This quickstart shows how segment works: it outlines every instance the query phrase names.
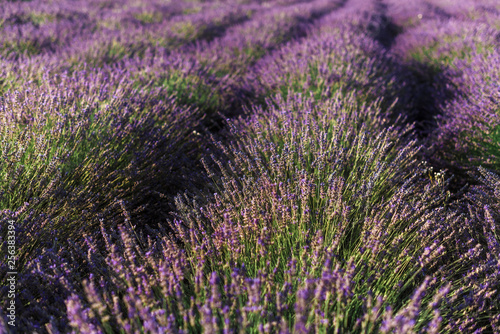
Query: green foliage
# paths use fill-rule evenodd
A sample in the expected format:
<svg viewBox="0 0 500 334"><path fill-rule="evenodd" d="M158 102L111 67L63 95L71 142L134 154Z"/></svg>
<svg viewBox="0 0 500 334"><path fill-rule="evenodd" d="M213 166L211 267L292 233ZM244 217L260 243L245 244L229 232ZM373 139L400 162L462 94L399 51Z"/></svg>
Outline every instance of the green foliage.
<svg viewBox="0 0 500 334"><path fill-rule="evenodd" d="M28 56L33 56L41 53L42 52L39 45L38 45L37 41L33 41L29 39L22 39L17 41L8 41L0 45L0 53L7 57L12 57L16 58L23 55Z"/></svg>
<svg viewBox="0 0 500 334"><path fill-rule="evenodd" d="M421 46L409 52L409 58L421 63L429 64L436 68L450 67L455 68L454 62L457 60L461 60L470 61L474 55L485 54L491 53L494 49L494 45L480 41L470 40L464 41L464 36L445 36L442 40L431 43L427 45Z"/></svg>
<svg viewBox="0 0 500 334"><path fill-rule="evenodd" d="M163 21L164 17L162 13L158 11L153 11L155 12L143 12L136 14L134 14L134 17L141 22L146 24L159 23Z"/></svg>
<svg viewBox="0 0 500 334"><path fill-rule="evenodd" d="M500 167L500 125L495 125L492 129L490 137L491 138L490 143L486 143L487 152L491 155L497 157L497 161L499 162L499 166L497 167Z"/></svg>
<svg viewBox="0 0 500 334"><path fill-rule="evenodd" d="M500 125L494 125L490 127L488 132L484 131L480 131L480 135L475 138L473 138L474 142L474 146L469 150L469 154L474 156L473 160L470 156L468 160L478 166L482 166L498 172L500 172Z"/></svg>
<svg viewBox="0 0 500 334"><path fill-rule="evenodd" d="M55 15L47 13L42 13L32 12L29 14L30 20L34 26L39 27L40 27L47 23L52 22L56 19Z"/></svg>

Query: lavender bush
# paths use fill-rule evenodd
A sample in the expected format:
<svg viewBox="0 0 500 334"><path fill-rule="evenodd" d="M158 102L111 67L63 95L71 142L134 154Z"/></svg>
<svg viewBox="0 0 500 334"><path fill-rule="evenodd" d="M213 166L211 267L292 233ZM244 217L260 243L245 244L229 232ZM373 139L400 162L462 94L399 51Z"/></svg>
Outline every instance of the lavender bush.
<svg viewBox="0 0 500 334"><path fill-rule="evenodd" d="M495 0L444 1L358 0L119 1L91 0L46 2L37 0L0 3L0 216L0 333L500 333L500 159L499 59L500 7ZM15 265L12 261L12 233L15 237ZM15 320L9 306L15 301Z"/></svg>
<svg viewBox="0 0 500 334"><path fill-rule="evenodd" d="M357 30L356 26L337 24L335 29L331 29L331 24L336 21L336 16L331 15L323 20L317 32L309 38L297 43L291 43L265 57L255 65L250 79L254 84L259 96L269 96L279 92L285 98L290 93L308 92L318 100L330 99L338 90L347 94L351 92L357 95L358 99L366 102L381 99L388 103L392 103L399 94L397 83L399 80L396 74L400 66L374 41L366 36L353 34L351 30Z"/></svg>

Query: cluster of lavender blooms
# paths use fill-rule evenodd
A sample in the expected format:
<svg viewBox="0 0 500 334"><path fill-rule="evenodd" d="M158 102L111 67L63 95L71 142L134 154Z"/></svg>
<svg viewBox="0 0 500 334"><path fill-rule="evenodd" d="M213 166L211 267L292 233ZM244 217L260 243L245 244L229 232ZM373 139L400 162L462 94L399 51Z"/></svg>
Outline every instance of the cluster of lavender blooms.
<svg viewBox="0 0 500 334"><path fill-rule="evenodd" d="M447 1L359 0L270 0L204 1L88 0L48 2L37 0L0 3L0 155L0 333L499 333L500 328L500 66L500 5L494 0ZM8 222L14 222L16 235L16 327L7 318L8 292L7 238Z"/></svg>

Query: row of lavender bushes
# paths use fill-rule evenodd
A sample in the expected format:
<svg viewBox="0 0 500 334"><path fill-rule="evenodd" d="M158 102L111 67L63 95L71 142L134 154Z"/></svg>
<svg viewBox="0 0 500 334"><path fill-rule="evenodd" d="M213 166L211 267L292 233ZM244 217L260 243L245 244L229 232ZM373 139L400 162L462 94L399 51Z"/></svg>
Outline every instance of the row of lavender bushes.
<svg viewBox="0 0 500 334"><path fill-rule="evenodd" d="M2 257L7 259L7 220L16 221L17 270L16 328L7 324L7 261L0 264L0 332L97 333L345 333L445 333L500 332L500 174L499 80L500 8L495 1L468 0L456 7L445 1L339 1L309 0L164 2L87 0L77 2L9 2L0 4L0 104L1 126L0 201Z"/></svg>

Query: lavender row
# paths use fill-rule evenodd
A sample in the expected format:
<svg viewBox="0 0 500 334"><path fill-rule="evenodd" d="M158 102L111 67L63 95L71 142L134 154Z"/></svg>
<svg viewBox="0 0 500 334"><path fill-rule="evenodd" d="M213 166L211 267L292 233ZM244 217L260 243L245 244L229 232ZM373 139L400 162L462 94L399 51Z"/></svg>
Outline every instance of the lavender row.
<svg viewBox="0 0 500 334"><path fill-rule="evenodd" d="M498 131L496 126L499 122L498 105L499 101L498 78L497 68L500 26L491 23L497 21L500 15L494 8L490 3L480 20L473 21L467 16L458 17L446 21L430 20L400 36L396 45L396 52L407 59L424 63L437 75L446 80L448 86L455 91L453 99L441 100L440 114L435 116L436 124L428 139L429 155L440 167L449 169L463 179L469 179L466 173L476 170L477 166L483 166L499 172L498 157ZM470 15L475 14L478 10L468 10Z"/></svg>
<svg viewBox="0 0 500 334"><path fill-rule="evenodd" d="M497 1L488 1L466 0L458 2L452 2L444 0L420 1L404 2L397 0L389 0L384 2L387 4L387 12L391 20L397 25L407 30L418 27L433 21L444 23L450 19L466 21L485 22L493 23L495 20L490 20L499 10ZM427 31L431 32L432 28Z"/></svg>
<svg viewBox="0 0 500 334"><path fill-rule="evenodd" d="M440 153L436 154L449 162L456 168L463 170L475 170L478 165L499 172L500 170L500 126L500 91L498 84L500 77L500 72L493 64L498 64L500 60L500 54L497 49L489 50L478 45L472 47L467 60L462 59L454 60L452 64L460 73L457 84L463 88L465 94L444 107L443 115L439 117L439 125L434 134L433 139L436 143L434 149Z"/></svg>
<svg viewBox="0 0 500 334"><path fill-rule="evenodd" d="M349 92L355 92L360 99L373 100L383 97L388 101L392 101L397 97L396 89L404 90L404 86L398 86L396 74L401 66L372 39L359 33L352 33L357 27L349 24L337 25L333 29L326 22L331 23L333 19L325 22L323 26L328 28L321 30L302 41L290 44L264 58L253 67L250 79L256 86L257 95L266 96L278 93L285 97L289 92L296 93L302 92L313 95L318 99L326 99L334 95L336 91Z"/></svg>
<svg viewBox="0 0 500 334"><path fill-rule="evenodd" d="M79 244L84 234L93 234L101 221L132 221L141 229L165 219L174 207L173 196L187 185L199 182L194 162L198 148L193 130L199 122L200 116L196 111L179 107L173 99L165 99L162 91L151 92L134 89L126 81L116 82L121 76L112 77L88 74L80 77L61 77L58 84L46 77L47 90L33 85L24 91L4 94L0 101L2 142L0 147L4 161L0 168L0 203L4 216L16 221L19 265L21 269L58 239L60 247L71 247L72 242ZM2 280L6 275L2 268ZM120 87L115 88L109 81ZM2 257L6 254L2 247Z"/></svg>

